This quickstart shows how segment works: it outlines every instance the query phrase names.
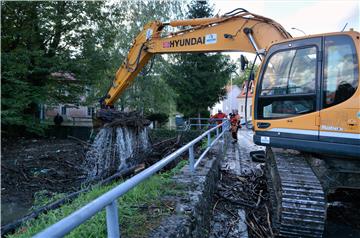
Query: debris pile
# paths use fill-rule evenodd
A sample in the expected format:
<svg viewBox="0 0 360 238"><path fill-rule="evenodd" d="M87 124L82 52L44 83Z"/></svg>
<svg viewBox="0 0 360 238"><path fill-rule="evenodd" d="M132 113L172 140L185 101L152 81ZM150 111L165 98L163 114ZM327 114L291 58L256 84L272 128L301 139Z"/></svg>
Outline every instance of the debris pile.
<svg viewBox="0 0 360 238"><path fill-rule="evenodd" d="M146 119L141 113L137 111L127 112L122 112L111 109L102 109L96 112L96 120L94 123L94 127L130 127L139 128L141 129L145 127L150 125L150 120Z"/></svg>
<svg viewBox="0 0 360 238"><path fill-rule="evenodd" d="M2 225L27 213L32 204L34 195L37 192L46 190L48 194L55 193L62 193L77 190L86 176L81 166L85 156L85 151L87 147L77 141L70 139L66 140L50 139L17 139L16 142L12 141L4 141L3 138L1 171L2 189Z"/></svg>
<svg viewBox="0 0 360 238"><path fill-rule="evenodd" d="M232 220L224 219L224 227L229 228L224 230L222 234L217 234L218 237L234 237L237 235L230 235L235 232L233 230L238 229L239 220L242 220L241 213L234 212L237 210L244 209L246 214L246 220L244 221L248 227L249 237L273 237L273 232L271 226L271 222L269 210L270 207L269 202L269 194L267 190L267 185L265 176L261 168L257 167L256 170L252 170L241 176L228 173L226 170L222 170L220 181L218 183L218 190L215 195L215 202L213 210L214 213L226 213L230 215L231 219Z"/></svg>

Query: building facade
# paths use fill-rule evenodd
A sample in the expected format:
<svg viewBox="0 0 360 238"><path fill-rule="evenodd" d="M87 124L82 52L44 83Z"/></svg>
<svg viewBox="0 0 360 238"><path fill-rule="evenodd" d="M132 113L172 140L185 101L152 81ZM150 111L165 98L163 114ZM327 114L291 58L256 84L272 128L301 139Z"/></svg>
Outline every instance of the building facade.
<svg viewBox="0 0 360 238"><path fill-rule="evenodd" d="M226 87L226 93L225 98L213 106L210 111L211 115L217 114L218 110L224 111L223 112L228 115L235 109L238 109L239 101L238 95L241 93L241 89L236 85L229 85L227 86Z"/></svg>
<svg viewBox="0 0 360 238"><path fill-rule="evenodd" d="M244 81L242 85L240 95L239 93L237 97L239 102L238 105L238 109L239 115L243 118L245 118L245 107L247 106L247 120L253 119L252 118L252 97L255 89L253 83L253 81L250 81L248 93L247 105L246 106L245 104L247 85L248 81Z"/></svg>
<svg viewBox="0 0 360 238"><path fill-rule="evenodd" d="M63 119L63 125L78 126L92 126L92 117L95 112L95 107L91 106L83 106L71 104L62 104L60 103L56 105L41 105L41 111L40 116L42 120L51 122L57 114L61 115ZM57 72L50 75L55 78L59 83L77 83L77 80L73 74L64 72ZM86 95L81 97L79 103L83 103L86 99ZM68 92L64 92L65 96Z"/></svg>

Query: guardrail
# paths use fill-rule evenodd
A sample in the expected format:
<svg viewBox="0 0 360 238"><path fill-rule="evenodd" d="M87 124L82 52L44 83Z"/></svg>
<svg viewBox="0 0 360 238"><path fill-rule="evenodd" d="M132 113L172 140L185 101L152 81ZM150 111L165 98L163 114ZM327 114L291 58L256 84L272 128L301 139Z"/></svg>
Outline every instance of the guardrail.
<svg viewBox="0 0 360 238"><path fill-rule="evenodd" d="M164 167L185 152L188 151L189 155L189 164L191 172L194 173L197 167L210 149L224 134L229 127L229 121L227 120L221 124L208 130L187 144L143 171L122 183L84 206L63 219L47 228L34 236L37 238L60 237L64 236L99 212L105 208L106 212L107 231L108 237L120 238L120 232L117 203L117 199L123 195L128 191L163 168ZM202 153L196 161L195 159L194 146L207 136L207 148ZM215 133L215 137L212 141L211 133Z"/></svg>
<svg viewBox="0 0 360 238"><path fill-rule="evenodd" d="M227 119L208 118L189 118L188 121L187 129L190 129L194 127L199 127L199 129L205 128L208 127L213 127L219 124L217 123L223 121Z"/></svg>

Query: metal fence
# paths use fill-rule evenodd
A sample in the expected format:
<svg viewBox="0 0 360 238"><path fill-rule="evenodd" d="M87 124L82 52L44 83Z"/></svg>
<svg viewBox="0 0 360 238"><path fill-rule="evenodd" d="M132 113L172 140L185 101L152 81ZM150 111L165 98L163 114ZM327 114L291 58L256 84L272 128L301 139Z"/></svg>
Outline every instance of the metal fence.
<svg viewBox="0 0 360 238"><path fill-rule="evenodd" d="M194 129L199 128L197 129L202 129L214 127L216 126L223 121L227 119L208 118L189 118L187 122L187 130Z"/></svg>
<svg viewBox="0 0 360 238"><path fill-rule="evenodd" d="M134 187L160 170L188 150L189 158L189 166L192 173L194 173L197 167L210 149L220 138L222 138L225 132L229 128L230 122L227 120L222 123L206 131L198 137L179 149L133 177L129 179L102 195L58 222L52 225L34 236L35 238L62 237L69 233L74 229L85 222L105 207L106 211L107 233L109 237L120 238L120 230L118 214L117 199ZM198 159L195 159L194 146L205 138L207 136L207 146Z"/></svg>

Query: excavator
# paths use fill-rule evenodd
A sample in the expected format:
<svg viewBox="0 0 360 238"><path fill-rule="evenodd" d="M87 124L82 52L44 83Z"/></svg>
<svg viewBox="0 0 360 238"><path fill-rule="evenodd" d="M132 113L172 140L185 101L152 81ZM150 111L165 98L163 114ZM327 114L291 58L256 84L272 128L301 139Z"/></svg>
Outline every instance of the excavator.
<svg viewBox="0 0 360 238"><path fill-rule="evenodd" d="M260 69L256 75L250 74L255 86L252 109L253 139L255 144L265 146L266 173L271 182L269 182L272 206L272 224L277 236L294 237L323 237L326 219L327 195L339 188L359 191L360 185L360 95L359 83L360 33L352 30L293 38L280 24L268 18L238 8L221 16L183 20L176 20L164 23L156 21L146 24L141 32L136 36L126 58L117 71L114 79L107 93L100 101L103 108L113 108L116 101L155 54L206 52L241 52L254 53L255 61L260 60ZM163 31L167 26L180 27L179 31L167 33Z"/></svg>

